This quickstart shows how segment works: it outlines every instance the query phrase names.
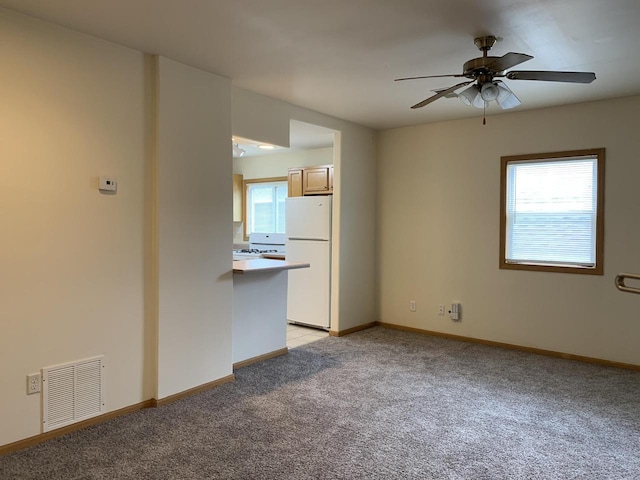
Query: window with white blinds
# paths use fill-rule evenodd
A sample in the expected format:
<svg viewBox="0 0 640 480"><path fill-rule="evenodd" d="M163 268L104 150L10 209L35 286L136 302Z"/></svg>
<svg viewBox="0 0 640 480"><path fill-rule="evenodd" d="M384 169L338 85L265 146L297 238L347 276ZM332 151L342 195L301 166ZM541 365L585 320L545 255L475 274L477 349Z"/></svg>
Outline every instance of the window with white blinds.
<svg viewBox="0 0 640 480"><path fill-rule="evenodd" d="M247 235L254 232L263 233L285 233L285 200L287 197L287 181L246 181L246 229Z"/></svg>
<svg viewBox="0 0 640 480"><path fill-rule="evenodd" d="M502 157L501 268L508 268L602 274L603 210L604 148L592 151L568 152L520 157Z"/></svg>

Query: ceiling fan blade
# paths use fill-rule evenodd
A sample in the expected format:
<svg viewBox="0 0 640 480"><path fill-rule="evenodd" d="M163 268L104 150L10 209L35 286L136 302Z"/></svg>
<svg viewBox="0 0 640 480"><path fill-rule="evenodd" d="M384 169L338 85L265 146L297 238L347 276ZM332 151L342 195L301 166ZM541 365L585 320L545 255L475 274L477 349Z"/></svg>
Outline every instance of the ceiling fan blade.
<svg viewBox="0 0 640 480"><path fill-rule="evenodd" d="M457 93L456 94L455 91L444 95L445 98L455 98L458 96ZM448 90L445 88L442 88L438 89L433 89L432 91L436 93L439 93L445 90Z"/></svg>
<svg viewBox="0 0 640 480"><path fill-rule="evenodd" d="M591 72L573 72L551 71L511 71L506 74L505 77L511 80L532 80L557 82L580 83L590 83L596 79L595 73Z"/></svg>
<svg viewBox="0 0 640 480"><path fill-rule="evenodd" d="M446 89L440 91L436 94L411 107L413 109L421 108L434 101L460 88L474 82L472 81L463 82Z"/></svg>
<svg viewBox="0 0 640 480"><path fill-rule="evenodd" d="M395 79L394 81L414 80L417 79L435 78L450 77L463 77L466 75L460 74L447 74L445 75L432 75L426 76L408 77Z"/></svg>
<svg viewBox="0 0 640 480"><path fill-rule="evenodd" d="M532 56L520 53L510 52L496 59L485 67L489 69L496 72L500 72L508 69L520 64L533 58Z"/></svg>

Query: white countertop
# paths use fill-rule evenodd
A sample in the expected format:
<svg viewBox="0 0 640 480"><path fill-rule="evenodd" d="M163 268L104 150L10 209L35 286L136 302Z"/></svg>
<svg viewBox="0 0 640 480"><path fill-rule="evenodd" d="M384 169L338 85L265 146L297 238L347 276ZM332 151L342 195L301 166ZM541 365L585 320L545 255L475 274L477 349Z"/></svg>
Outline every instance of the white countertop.
<svg viewBox="0 0 640 480"><path fill-rule="evenodd" d="M295 269L306 268L310 267L309 263L292 262L281 260L258 258L259 259L254 259L238 261L233 261L233 273L241 274L253 272L276 271Z"/></svg>

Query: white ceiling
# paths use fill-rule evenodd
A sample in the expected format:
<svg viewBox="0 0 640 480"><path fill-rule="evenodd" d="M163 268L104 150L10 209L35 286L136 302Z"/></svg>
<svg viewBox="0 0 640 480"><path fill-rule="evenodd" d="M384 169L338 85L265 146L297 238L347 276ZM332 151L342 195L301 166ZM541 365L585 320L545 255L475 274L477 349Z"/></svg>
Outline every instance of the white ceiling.
<svg viewBox="0 0 640 480"><path fill-rule="evenodd" d="M589 85L526 81L506 81L522 102L518 110L640 94L640 0L215 0L0 0L1 6L145 52L158 54L232 79L236 86L377 129L383 129L483 114L455 99L443 98L417 111L408 108L432 94L431 90L457 84L460 79L444 78L393 83L395 77L461 73L464 61L481 55L472 42L474 37L489 34L503 38L490 53L498 57L510 51L530 54L536 58L515 68L525 70L595 71L598 80ZM502 112L493 102L486 114Z"/></svg>

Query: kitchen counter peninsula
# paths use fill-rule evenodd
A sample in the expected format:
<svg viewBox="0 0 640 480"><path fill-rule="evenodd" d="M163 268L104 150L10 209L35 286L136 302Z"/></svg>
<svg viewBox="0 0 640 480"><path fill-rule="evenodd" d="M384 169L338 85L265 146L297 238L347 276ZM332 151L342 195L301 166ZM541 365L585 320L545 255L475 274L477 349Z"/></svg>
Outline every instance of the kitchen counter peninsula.
<svg viewBox="0 0 640 480"><path fill-rule="evenodd" d="M249 259L251 260L233 261L233 311L232 334L232 362L236 368L264 359L287 353L286 338L288 270L304 268L309 268L311 264L269 259Z"/></svg>
<svg viewBox="0 0 640 480"><path fill-rule="evenodd" d="M233 261L233 274L242 274L252 272L278 271L303 268L309 268L311 264L305 263L291 262L283 260L262 258L260 258L247 260Z"/></svg>

